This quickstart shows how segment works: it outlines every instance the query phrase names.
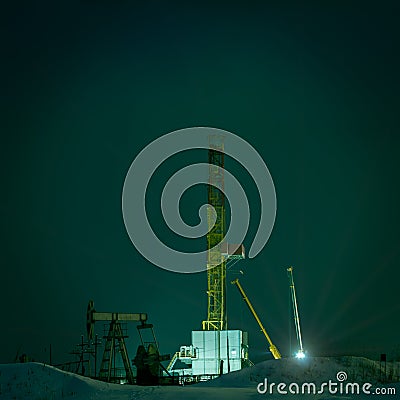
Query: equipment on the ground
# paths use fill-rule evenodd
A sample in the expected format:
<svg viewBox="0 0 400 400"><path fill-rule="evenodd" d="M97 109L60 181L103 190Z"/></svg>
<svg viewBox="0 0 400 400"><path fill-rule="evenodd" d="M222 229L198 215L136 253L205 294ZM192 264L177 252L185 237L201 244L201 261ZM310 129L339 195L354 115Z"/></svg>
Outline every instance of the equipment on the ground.
<svg viewBox="0 0 400 400"><path fill-rule="evenodd" d="M158 344L154 332L152 324L144 324L137 326L141 340L141 345L138 347L136 355L133 362L137 369L136 382L139 385L157 385L163 383L173 383L168 378L170 375L169 371L163 366L161 362L171 359L170 355L160 355ZM142 331L147 329L151 331L151 341L145 341ZM168 377L164 377L163 371L165 371Z"/></svg>
<svg viewBox="0 0 400 400"><path fill-rule="evenodd" d="M171 374L179 377L180 382L185 383L211 379L223 373L239 370L244 366L249 366L247 333L239 330L228 330L226 307L226 272L236 263L245 257L243 244L230 244L225 241L226 234L224 180L224 135L209 135L208 164L209 171L207 219L208 223L207 244L207 294L208 298L207 313L207 319L202 321L202 331L192 331L192 340L191 345L183 345L173 356L167 368Z"/></svg>
<svg viewBox="0 0 400 400"><path fill-rule="evenodd" d="M121 376L116 375L115 356L119 352L123 362L126 376L125 377L128 383L134 383L134 378L130 361L128 355L125 340L128 336L124 332L121 322L125 322L129 321L140 322L143 324L147 321L147 313L123 313L101 312L96 312L94 308L94 302L91 300L88 305L87 312L87 327L88 339L92 340L94 336L94 325L96 321L110 321L108 332L104 337L106 340L102 361L99 373L99 379L108 382L121 382Z"/></svg>
<svg viewBox="0 0 400 400"><path fill-rule="evenodd" d="M236 279L230 283L235 284L251 312L261 329L269 344L269 349L275 359L280 359L281 355L277 348L272 342L256 312L255 312L254 308L251 303L244 291L244 290L239 281L239 279Z"/></svg>

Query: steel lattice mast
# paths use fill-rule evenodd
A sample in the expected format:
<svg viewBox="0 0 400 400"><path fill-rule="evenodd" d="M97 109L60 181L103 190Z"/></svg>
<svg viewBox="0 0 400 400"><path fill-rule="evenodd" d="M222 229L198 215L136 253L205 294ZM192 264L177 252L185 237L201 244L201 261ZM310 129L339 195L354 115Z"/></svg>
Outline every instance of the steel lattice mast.
<svg viewBox="0 0 400 400"><path fill-rule="evenodd" d="M209 205L208 210L208 224L209 228L207 236L207 251L208 301L208 309L207 320L203 321L202 326L203 330L222 330L227 329L226 312L226 262L221 252L220 246L213 248L224 240L225 234L225 207L224 184L224 148L222 136L212 135L209 139L209 149L208 153L209 169L208 204L215 208L216 218L214 226L213 210Z"/></svg>

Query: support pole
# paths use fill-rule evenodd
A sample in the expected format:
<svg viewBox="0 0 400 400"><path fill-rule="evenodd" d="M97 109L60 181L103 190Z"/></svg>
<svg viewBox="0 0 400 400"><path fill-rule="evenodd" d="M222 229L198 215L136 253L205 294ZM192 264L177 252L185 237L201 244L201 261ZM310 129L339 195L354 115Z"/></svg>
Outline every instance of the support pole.
<svg viewBox="0 0 400 400"><path fill-rule="evenodd" d="M300 327L300 323L298 309L297 301L294 282L293 275L293 267L291 267L287 268L290 289L292 300L293 312L293 316L295 325L297 338L299 345L299 355L304 356L304 352L303 348L301 331Z"/></svg>

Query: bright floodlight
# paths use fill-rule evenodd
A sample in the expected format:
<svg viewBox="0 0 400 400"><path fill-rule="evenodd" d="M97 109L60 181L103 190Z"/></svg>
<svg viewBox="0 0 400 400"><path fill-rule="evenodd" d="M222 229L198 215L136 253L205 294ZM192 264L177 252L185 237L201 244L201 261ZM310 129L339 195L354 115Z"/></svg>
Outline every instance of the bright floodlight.
<svg viewBox="0 0 400 400"><path fill-rule="evenodd" d="M296 358L301 359L305 358L305 355L303 351L298 351L296 354Z"/></svg>

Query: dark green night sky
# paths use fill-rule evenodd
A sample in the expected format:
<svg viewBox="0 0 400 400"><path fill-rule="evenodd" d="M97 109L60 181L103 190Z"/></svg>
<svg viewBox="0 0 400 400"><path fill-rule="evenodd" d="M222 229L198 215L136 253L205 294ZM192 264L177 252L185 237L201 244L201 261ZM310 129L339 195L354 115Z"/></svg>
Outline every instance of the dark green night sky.
<svg viewBox="0 0 400 400"><path fill-rule="evenodd" d="M2 11L1 163L2 181L1 211L2 215L0 300L2 316L0 362L12 362L18 349L40 360L48 358L45 349L52 343L55 363L69 359L68 353L85 331L86 302L92 298L98 311L147 312L155 328L163 352L172 353L190 342L190 331L199 328L206 315L206 274L183 275L161 270L143 259L130 242L122 220L121 195L126 172L139 150L158 137L173 130L194 126L212 126L236 133L255 147L268 165L276 187L278 207L275 226L268 244L257 258L241 262L242 282L274 341L284 354L288 354L289 296L285 267L293 264L305 347L311 354L399 354L399 200L399 7L396 2L362 3L333 6L275 2L247 5L235 2L193 4L89 0L80 3L20 5ZM161 218L159 199L164 182L181 166L208 160L206 150L174 156L153 178L148 204L150 220L167 243L170 235ZM264 338L233 287L228 287L229 326L249 331L252 359L268 357ZM238 164L228 159L225 166L239 178L248 195L253 216L246 244L247 249L258 226L259 200L255 185ZM182 214L187 221L196 223L198 208L206 198L205 186L190 190L182 199ZM182 242L185 251L201 250L206 241ZM129 345L132 359L139 339L132 325Z"/></svg>

